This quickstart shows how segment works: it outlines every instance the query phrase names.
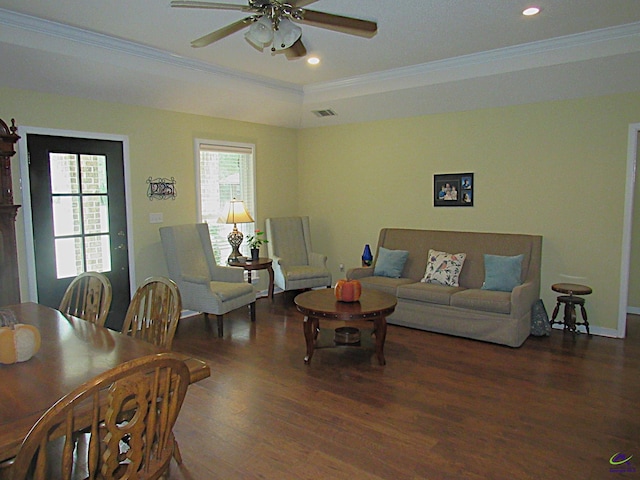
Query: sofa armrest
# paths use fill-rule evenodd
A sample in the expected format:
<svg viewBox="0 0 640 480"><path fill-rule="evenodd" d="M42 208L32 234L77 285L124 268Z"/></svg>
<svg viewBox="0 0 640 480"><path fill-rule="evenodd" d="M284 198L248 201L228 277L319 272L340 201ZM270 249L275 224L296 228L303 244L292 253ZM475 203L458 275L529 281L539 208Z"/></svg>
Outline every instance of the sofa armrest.
<svg viewBox="0 0 640 480"><path fill-rule="evenodd" d="M374 272L374 267L355 267L357 268L352 268L347 271L346 279L350 280L357 279L373 276Z"/></svg>
<svg viewBox="0 0 640 480"><path fill-rule="evenodd" d="M517 318L521 318L526 314L530 312L532 306L538 298L539 295L534 282L527 282L515 287L512 291L511 295L512 317Z"/></svg>

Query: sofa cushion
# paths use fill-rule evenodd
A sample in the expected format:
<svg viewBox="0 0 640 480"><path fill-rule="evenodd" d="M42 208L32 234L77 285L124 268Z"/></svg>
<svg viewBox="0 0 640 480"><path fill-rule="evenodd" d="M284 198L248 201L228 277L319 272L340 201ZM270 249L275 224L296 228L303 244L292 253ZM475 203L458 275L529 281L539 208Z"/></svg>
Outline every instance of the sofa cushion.
<svg viewBox="0 0 640 480"><path fill-rule="evenodd" d="M395 296L397 288L401 285L409 284L415 282L415 280L407 278L393 278L378 276L370 276L368 277L363 277L358 279L360 282L363 288L372 288Z"/></svg>
<svg viewBox="0 0 640 480"><path fill-rule="evenodd" d="M425 274L421 282L428 283L434 283L447 286L458 287L458 279L462 269L466 255L465 253L452 254L431 249L428 251L428 261Z"/></svg>
<svg viewBox="0 0 640 480"><path fill-rule="evenodd" d="M521 278L523 254L515 256L505 256L484 254L485 272L485 279L481 288L484 290L493 290L497 291L510 292L517 286L521 284Z"/></svg>
<svg viewBox="0 0 640 480"><path fill-rule="evenodd" d="M511 293L507 292L477 289L467 289L456 293L451 296L450 305L456 307L495 313L508 314L511 312Z"/></svg>
<svg viewBox="0 0 640 480"><path fill-rule="evenodd" d="M374 271L374 276L381 276L393 278L397 278L401 277L403 269L407 259L409 252L405 250L392 250L380 247L378 251L378 257L375 264Z"/></svg>
<svg viewBox="0 0 640 480"><path fill-rule="evenodd" d="M397 297L400 298L423 302L445 305L450 305L450 299L453 294L465 289L462 287L457 287L447 286L431 283L417 282L419 283L414 283L398 286L397 291Z"/></svg>

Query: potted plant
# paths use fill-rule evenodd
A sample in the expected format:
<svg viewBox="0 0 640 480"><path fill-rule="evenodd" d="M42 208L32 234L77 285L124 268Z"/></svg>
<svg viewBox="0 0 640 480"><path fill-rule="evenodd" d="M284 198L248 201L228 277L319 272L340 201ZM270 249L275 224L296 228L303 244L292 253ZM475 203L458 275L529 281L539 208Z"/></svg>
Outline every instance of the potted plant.
<svg viewBox="0 0 640 480"><path fill-rule="evenodd" d="M264 237L264 232L260 230L255 230L255 234L247 236L247 243L249 244L251 251L251 260L256 262L259 258L259 250L261 245L269 242Z"/></svg>

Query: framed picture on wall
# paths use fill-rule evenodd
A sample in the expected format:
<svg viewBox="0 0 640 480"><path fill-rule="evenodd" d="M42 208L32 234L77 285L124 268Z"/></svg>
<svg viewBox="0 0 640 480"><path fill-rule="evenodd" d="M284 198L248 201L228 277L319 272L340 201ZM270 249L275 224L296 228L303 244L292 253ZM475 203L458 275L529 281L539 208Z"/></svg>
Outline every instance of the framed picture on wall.
<svg viewBox="0 0 640 480"><path fill-rule="evenodd" d="M448 207L459 206L457 207L473 206L474 198L474 177L473 173L460 173L456 174L440 174L434 175L434 183L433 190L434 206L439 207Z"/></svg>

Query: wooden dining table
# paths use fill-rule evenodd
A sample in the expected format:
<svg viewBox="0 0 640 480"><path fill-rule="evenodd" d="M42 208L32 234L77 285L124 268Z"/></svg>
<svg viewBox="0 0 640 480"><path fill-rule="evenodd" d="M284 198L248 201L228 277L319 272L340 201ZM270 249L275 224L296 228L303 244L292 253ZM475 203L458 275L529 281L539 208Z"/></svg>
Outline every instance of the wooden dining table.
<svg viewBox="0 0 640 480"><path fill-rule="evenodd" d="M28 361L7 365L0 364L0 462L15 456L26 434L44 412L58 400L76 387L101 373L130 360L164 351L155 345L62 313L55 309L34 303L24 303L5 307L13 311L18 323L34 325L40 330L41 344L39 351ZM210 376L210 370L206 363L189 355L179 354L189 369L191 383Z"/></svg>

